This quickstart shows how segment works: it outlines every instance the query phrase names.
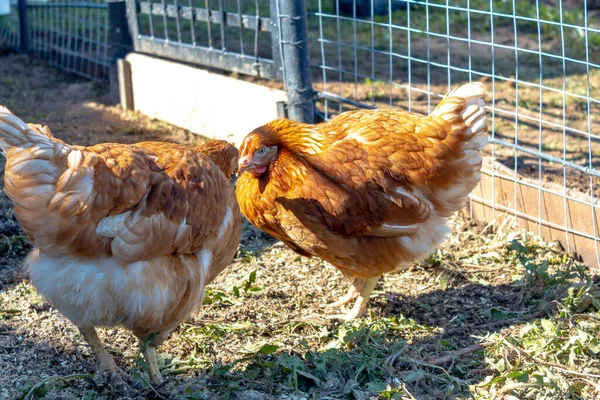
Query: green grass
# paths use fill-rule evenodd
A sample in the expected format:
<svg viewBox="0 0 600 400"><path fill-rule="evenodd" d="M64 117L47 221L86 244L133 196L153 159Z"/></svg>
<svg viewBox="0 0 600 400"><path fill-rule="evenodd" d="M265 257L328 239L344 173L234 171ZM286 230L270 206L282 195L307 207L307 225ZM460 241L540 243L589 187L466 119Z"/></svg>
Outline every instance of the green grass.
<svg viewBox="0 0 600 400"><path fill-rule="evenodd" d="M320 352L312 348L304 341L300 341L293 351L282 351L281 344L267 342L258 344L247 350L248 355L228 365L216 364L209 368L208 377L219 381L219 394L225 396L242 388L260 388L268 393L277 394L305 394L318 393L328 381L344 382L340 395L347 397L375 394L385 391L392 391L390 384L395 385L390 378L393 360L407 347L407 342L393 339L398 332L432 332L432 328L423 326L404 318L389 317L374 321L361 321L343 325L336 331L331 332L320 330L326 348ZM204 328L205 334L194 338L200 342L220 340L225 335L248 333L246 331L257 328L251 324L238 326L232 325ZM420 374L403 373L398 377L413 383ZM189 398L198 398L199 393L189 392ZM185 334L183 340L189 340L188 331L184 330Z"/></svg>
<svg viewBox="0 0 600 400"><path fill-rule="evenodd" d="M368 19L356 21L356 33L358 37L370 37L372 22L381 25L386 25L390 23L399 27L408 27L425 31L428 27L430 32L442 34L448 33L461 37L467 37L467 28L470 20L472 32L488 32L491 28L490 12L495 14L493 23L495 28L507 27L514 28L514 16L526 18L537 19L539 10L540 28L543 40L557 33L553 23L561 23L561 13L558 7L549 5L540 4L537 8L535 2L516 2L516 10L513 10L513 4L509 1L497 1L473 0L451 1L449 6L460 9L446 9L446 1L439 0L430 2L430 7L420 4L414 6L409 10L400 10L393 12L391 16L375 16L372 21ZM581 10L566 10L562 10L562 23L585 27L584 15ZM523 34L537 34L537 23L518 19L517 29ZM336 17L336 9L333 1L321 1L321 13ZM319 0L309 0L307 8L310 13L319 12ZM566 40L575 39L580 42L583 36L580 32L567 32ZM353 35L353 29L342 26L341 36L345 39ZM325 31L338 30L334 22L322 26ZM383 50L390 42L381 43L376 36L375 47ZM599 45L598 38L594 37L591 41L590 46ZM590 26L600 26L597 22L589 21Z"/></svg>
<svg viewBox="0 0 600 400"><path fill-rule="evenodd" d="M309 35L314 41L321 38L332 43L325 42L326 64L336 69L340 63L344 70L355 71L355 57L358 64L358 72L369 77L371 73L371 54L365 50L351 48L355 46L419 58L443 64L447 63L447 36L454 37L450 41L453 66L467 69L469 54L466 39L499 44L537 51L540 45L542 52L561 57L564 41L564 56L585 62L587 46L590 62L600 62L597 55L600 50L600 34L590 32L586 40L583 30L567 27L561 30L557 23L585 26L584 16L581 10L564 9L562 15L555 5L540 4L537 10L534 2L516 2L516 10L513 10L513 2L476 0L466 1L451 1L449 6L463 8L459 10L445 9L446 1L436 0L429 7L419 4L408 10L398 10L389 15L357 20L337 18L334 2L321 2L321 16L309 15ZM543 56L544 71L539 70L539 56L520 51L498 48L493 61L490 45L473 44L471 56L471 67L475 72L492 73L490 66L495 63L495 75L514 76L517 56L521 79L536 80L542 72L545 78L562 75L562 60L549 56ZM389 78L388 63L383 55L375 60L375 79ZM399 78L406 74L403 60L399 58L394 63L395 76ZM568 74L585 73L585 68L581 65L567 62ZM320 44L315 43L310 50L313 62L321 62ZM319 12L318 0L308 2L309 12ZM414 63L413 76L419 73L421 63ZM597 28L600 24L590 16L588 24ZM536 19L539 11L540 24L519 18ZM338 48L337 42L347 45ZM431 51L427 54L428 45Z"/></svg>

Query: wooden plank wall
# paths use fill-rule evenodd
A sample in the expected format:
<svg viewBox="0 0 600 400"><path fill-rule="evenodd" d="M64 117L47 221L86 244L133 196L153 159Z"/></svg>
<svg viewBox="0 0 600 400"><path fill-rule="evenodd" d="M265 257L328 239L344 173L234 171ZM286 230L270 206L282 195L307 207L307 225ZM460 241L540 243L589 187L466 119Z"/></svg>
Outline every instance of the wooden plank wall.
<svg viewBox="0 0 600 400"><path fill-rule="evenodd" d="M600 201L596 200L593 208L591 196L575 190L567 189L567 199L565 199L563 186L554 183L544 182L520 176L515 177L514 171L489 159L485 159L482 171L482 180L472 194L471 211L474 218L488 222L494 221L497 226L507 217L515 218L519 226L531 232L538 233L547 241L559 241L563 247L578 255L592 268L600 269L600 242L592 238L600 238ZM539 186L556 193L540 192ZM570 229L569 233L565 233L565 225Z"/></svg>

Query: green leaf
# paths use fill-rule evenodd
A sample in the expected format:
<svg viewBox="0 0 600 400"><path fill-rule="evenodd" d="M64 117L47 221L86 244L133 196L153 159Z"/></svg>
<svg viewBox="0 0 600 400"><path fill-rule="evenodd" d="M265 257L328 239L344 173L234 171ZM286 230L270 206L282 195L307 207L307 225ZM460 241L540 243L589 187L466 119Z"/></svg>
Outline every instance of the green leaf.
<svg viewBox="0 0 600 400"><path fill-rule="evenodd" d="M547 334L556 335L556 325L551 321L546 319L542 319L540 322L542 327Z"/></svg>
<svg viewBox="0 0 600 400"><path fill-rule="evenodd" d="M225 292L208 289L207 288L206 293L203 302L203 304L211 304L215 302L226 300L228 296Z"/></svg>
<svg viewBox="0 0 600 400"><path fill-rule="evenodd" d="M259 366L265 368L271 369L275 367L276 366L276 362L272 361L267 361L257 360L256 363Z"/></svg>
<svg viewBox="0 0 600 400"><path fill-rule="evenodd" d="M508 319L514 318L514 313L509 313L505 311L497 309L491 309L490 312L491 312L491 316L497 321L502 321Z"/></svg>
<svg viewBox="0 0 600 400"><path fill-rule="evenodd" d="M230 365L223 365L219 362L217 362L213 368L212 371L215 376L224 376L230 371L231 367Z"/></svg>
<svg viewBox="0 0 600 400"><path fill-rule="evenodd" d="M357 381L353 379L349 379L344 386L343 393L347 395L351 393L354 389L359 387L360 386L358 382Z"/></svg>
<svg viewBox="0 0 600 400"><path fill-rule="evenodd" d="M592 340L588 345L588 349L593 353L596 355L600 353L600 342L596 340Z"/></svg>
<svg viewBox="0 0 600 400"><path fill-rule="evenodd" d="M255 270L251 272L248 278L244 284L244 290L247 291L251 288L256 281L256 270Z"/></svg>
<svg viewBox="0 0 600 400"><path fill-rule="evenodd" d="M87 392L83 398L83 400L94 400L98 398L98 394L96 392L92 391L88 392Z"/></svg>
<svg viewBox="0 0 600 400"><path fill-rule="evenodd" d="M499 359L498 362L495 363L494 366L498 372L504 372L506 369L506 365L504 359Z"/></svg>
<svg viewBox="0 0 600 400"><path fill-rule="evenodd" d="M568 392L577 394L581 395L583 390L585 387L585 383L581 382L576 382L569 386L568 391Z"/></svg>
<svg viewBox="0 0 600 400"><path fill-rule="evenodd" d="M481 384L481 386L479 387L486 388L498 383L502 383L506 381L506 377L503 375L501 375L490 380L486 383Z"/></svg>
<svg viewBox="0 0 600 400"><path fill-rule="evenodd" d="M378 393L378 394L384 391L392 389L389 385L384 382L378 381L380 382L371 382L367 383L366 387L369 391Z"/></svg>
<svg viewBox="0 0 600 400"><path fill-rule="evenodd" d="M495 308L489 308L491 309L483 310L482 315L486 316L493 319L497 321L503 321L508 319L512 319L518 317L518 314L514 312L506 311L501 309Z"/></svg>
<svg viewBox="0 0 600 400"><path fill-rule="evenodd" d="M509 378L515 380L518 382L529 382L529 371L512 371L506 375L508 379Z"/></svg>
<svg viewBox="0 0 600 400"><path fill-rule="evenodd" d="M273 353L279 349L279 346L271 344L264 344L258 351L258 353L268 355Z"/></svg>
<svg viewBox="0 0 600 400"><path fill-rule="evenodd" d="M288 372L296 370L304 369L304 364L300 358L296 356L292 356L288 354L282 354L278 360L280 365Z"/></svg>
<svg viewBox="0 0 600 400"><path fill-rule="evenodd" d="M401 380L406 383L414 383L419 381L425 377L425 373L422 369L417 369L401 375Z"/></svg>
<svg viewBox="0 0 600 400"><path fill-rule="evenodd" d="M548 262L547 260L543 260L542 264L539 267L537 272L539 276L547 280L550 278L548 272Z"/></svg>
<svg viewBox="0 0 600 400"><path fill-rule="evenodd" d="M297 374L298 374L306 378L313 380L316 384L320 384L320 379L313 375L307 372L298 369L296 370Z"/></svg>
<svg viewBox="0 0 600 400"><path fill-rule="evenodd" d="M510 250L516 251L519 253L529 253L530 251L531 250L527 247L522 245L517 239L513 239L511 242L510 246Z"/></svg>

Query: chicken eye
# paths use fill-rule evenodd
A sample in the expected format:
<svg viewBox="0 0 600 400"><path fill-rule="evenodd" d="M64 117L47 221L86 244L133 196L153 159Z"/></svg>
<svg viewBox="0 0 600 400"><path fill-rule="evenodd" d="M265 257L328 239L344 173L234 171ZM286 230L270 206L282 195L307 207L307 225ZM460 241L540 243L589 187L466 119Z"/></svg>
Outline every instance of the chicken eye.
<svg viewBox="0 0 600 400"><path fill-rule="evenodd" d="M257 154L262 155L266 154L267 150L268 149L264 146L263 146L257 150Z"/></svg>

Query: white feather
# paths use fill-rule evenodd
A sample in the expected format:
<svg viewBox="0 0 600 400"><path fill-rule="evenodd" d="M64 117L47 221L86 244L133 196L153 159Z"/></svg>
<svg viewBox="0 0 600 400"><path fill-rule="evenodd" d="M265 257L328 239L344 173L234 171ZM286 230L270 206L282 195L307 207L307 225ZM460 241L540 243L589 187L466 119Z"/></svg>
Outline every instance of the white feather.
<svg viewBox="0 0 600 400"><path fill-rule="evenodd" d="M82 152L78 150L75 150L71 151L68 157L68 164L69 168L74 169L76 169L80 167L83 162L84 158Z"/></svg>
<svg viewBox="0 0 600 400"><path fill-rule="evenodd" d="M131 215L131 210L123 213L113 216L106 217L100 220L96 229L96 233L99 235L111 238L115 238L118 234L124 227L124 223L127 218Z"/></svg>
<svg viewBox="0 0 600 400"><path fill-rule="evenodd" d="M355 131L345 137L344 140L354 140L358 142L358 143L365 144L369 142L360 134L363 132L359 131Z"/></svg>
<svg viewBox="0 0 600 400"><path fill-rule="evenodd" d="M218 240L221 240L226 232L231 222L232 218L232 212L231 207L228 207L223 221L220 227L219 227L217 236Z"/></svg>
<svg viewBox="0 0 600 400"><path fill-rule="evenodd" d="M200 251L198 256L199 256L202 273L204 274L205 278L208 277L212 259L212 253L210 249L206 248L204 248L204 249Z"/></svg>
<svg viewBox="0 0 600 400"><path fill-rule="evenodd" d="M122 266L110 257L88 261L71 256L49 256L34 250L28 258L29 270L32 282L40 294L50 301L57 309L78 326L115 326L121 324L131 327L136 320L150 318L158 325L164 318L172 302L179 302L178 298L172 298L171 294L179 291L182 277L174 273L161 275L167 278L157 279L152 271L164 270L166 264L174 261L168 256ZM198 265L204 270L206 264L210 262L213 254L209 251L201 257L187 256L185 264L195 264L196 271L187 270L190 275L199 277ZM201 283L198 293L192 293L185 306L190 312L197 306L204 289Z"/></svg>

